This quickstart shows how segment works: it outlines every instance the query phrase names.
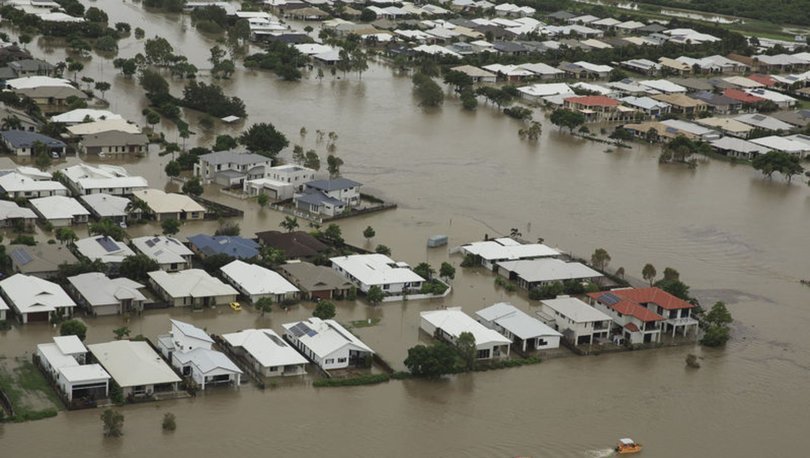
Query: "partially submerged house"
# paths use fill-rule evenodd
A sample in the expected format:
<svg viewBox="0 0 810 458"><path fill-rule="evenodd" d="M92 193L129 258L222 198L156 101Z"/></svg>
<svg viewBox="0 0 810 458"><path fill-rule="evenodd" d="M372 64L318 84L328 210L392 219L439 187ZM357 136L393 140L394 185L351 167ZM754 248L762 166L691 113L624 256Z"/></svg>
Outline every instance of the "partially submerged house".
<svg viewBox="0 0 810 458"><path fill-rule="evenodd" d="M37 179L31 177L17 172L0 173L0 189L6 198L13 199L24 198L26 199L50 196L67 196L69 191L66 187L57 181Z"/></svg>
<svg viewBox="0 0 810 458"><path fill-rule="evenodd" d="M575 262L567 262L557 259L548 258L546 259L539 259L508 261L498 263L497 273L515 283L520 287L528 290L549 285L554 283L567 281L588 282L596 281L604 276L600 273L583 264Z"/></svg>
<svg viewBox="0 0 810 458"><path fill-rule="evenodd" d="M138 176L130 176L127 170L121 166L103 165L94 166L86 164L78 164L62 169L60 172L67 185L75 194L80 195L98 194L103 193L108 195L125 196L130 195L135 191L149 188L146 178Z"/></svg>
<svg viewBox="0 0 810 458"><path fill-rule="evenodd" d="M321 254L329 251L329 246L314 237L308 233L303 231L282 232L274 230L255 233L260 245L274 248L283 252L286 259L314 259Z"/></svg>
<svg viewBox="0 0 810 458"><path fill-rule="evenodd" d="M39 244L32 246L17 244L12 244L7 247L8 254L11 259L11 263L12 271L45 279L58 275L59 271L59 266L63 264L74 264L78 262L77 258L67 247L60 244Z"/></svg>
<svg viewBox="0 0 810 458"><path fill-rule="evenodd" d="M567 296L559 296L554 299L541 300L541 310L543 315L548 317L547 324L553 325L555 329L562 332L564 338L574 346L585 344L594 344L601 340L607 340L610 334L612 320L610 316L576 298Z"/></svg>
<svg viewBox="0 0 810 458"><path fill-rule="evenodd" d="M22 325L31 322L48 322L53 314L57 314L66 317L70 317L76 304L58 284L33 276L21 274L17 274L0 281L0 290L2 290L2 297L15 313Z"/></svg>
<svg viewBox="0 0 810 458"><path fill-rule="evenodd" d="M289 262L279 267L284 276L300 290L303 297L310 300L327 300L344 297L352 288L353 284L343 276L339 274L329 267L316 265L306 262L297 261L295 262Z"/></svg>
<svg viewBox="0 0 810 458"><path fill-rule="evenodd" d="M0 203L0 227L16 227L31 228L37 219L37 215L29 208L21 207L15 202L2 200Z"/></svg>
<svg viewBox="0 0 810 458"><path fill-rule="evenodd" d="M363 184L344 178L337 178L326 180L316 180L305 183L301 193L296 193L293 198L296 208L312 213L330 216L335 216L360 203L360 188Z"/></svg>
<svg viewBox="0 0 810 458"><path fill-rule="evenodd" d="M672 332L673 338L678 332L685 336L691 331L696 333L698 328L698 321L690 315L694 305L679 298L657 287L633 288L619 289L606 292L588 294L596 306L612 316L617 324L624 327L623 331L626 337L633 343L656 341L653 333L654 329L641 328L639 321L646 324L654 321L656 325L660 323L661 332ZM627 326L631 323L635 323L639 329L635 331ZM654 313L657 317L651 316L643 311Z"/></svg>
<svg viewBox="0 0 810 458"><path fill-rule="evenodd" d="M247 260L256 258L259 254L259 244L253 240L244 238L239 236L212 236L205 234L198 234L193 236L188 236L189 245L192 251L202 258L218 255L226 255L234 258Z"/></svg>
<svg viewBox="0 0 810 458"><path fill-rule="evenodd" d="M194 165L193 175L199 177L204 184L214 182L223 186L230 186L240 184L244 181L266 177L267 170L272 166L272 158L245 151L229 150L200 155L198 163Z"/></svg>
<svg viewBox="0 0 810 458"><path fill-rule="evenodd" d="M161 190L152 188L134 191L132 194L138 200L144 201L154 215L157 221L161 221L169 219L184 220L200 220L204 218L207 209L186 195L173 193L167 193Z"/></svg>
<svg viewBox="0 0 810 458"><path fill-rule="evenodd" d="M73 245L75 250L82 256L92 262L98 260L106 266L108 272L116 273L121 264L126 257L136 255L125 243L116 240L108 236L97 235L81 239L75 241Z"/></svg>
<svg viewBox="0 0 810 458"><path fill-rule="evenodd" d="M53 337L53 343L45 343L37 345L36 358L46 375L50 376L53 382L63 394L69 403L75 400L95 401L109 397L109 384L110 376L100 364L85 364L87 360L87 349L78 337L72 335Z"/></svg>
<svg viewBox="0 0 810 458"><path fill-rule="evenodd" d="M426 280L414 272L407 263L395 261L383 254L361 254L357 255L335 257L330 259L333 269L354 284L362 292L367 293L372 286L377 286L385 293L389 294L406 293L414 290L418 291Z"/></svg>
<svg viewBox="0 0 810 458"><path fill-rule="evenodd" d="M131 244L138 252L143 254L157 262L161 270L172 272L187 269L191 267L191 259L194 253L176 238L168 236L146 236L135 238L131 240Z"/></svg>
<svg viewBox="0 0 810 458"><path fill-rule="evenodd" d="M150 286L171 306L176 307L190 306L195 308L204 307L210 307L228 304L236 300L238 293L235 289L200 269L190 269L172 273L161 270L148 273Z"/></svg>
<svg viewBox="0 0 810 458"><path fill-rule="evenodd" d="M235 353L245 358L251 365L254 370L265 377L305 375L308 360L286 342L272 329L246 329L238 332L223 334L222 338L229 344Z"/></svg>
<svg viewBox="0 0 810 458"><path fill-rule="evenodd" d="M39 153L44 153L51 157L62 157L65 153L66 144L61 141L39 133L19 130L8 130L4 131L0 131L0 136L5 145L11 153L17 156L34 156Z"/></svg>
<svg viewBox="0 0 810 458"><path fill-rule="evenodd" d="M560 255L558 251L540 243L530 244L523 244L511 238L504 237L496 239L488 240L466 244L460 247L462 254L472 256L476 259L484 266L493 271L497 269L497 263L505 261L527 259L534 259L548 257L556 257Z"/></svg>
<svg viewBox="0 0 810 458"><path fill-rule="evenodd" d="M299 293L298 289L278 273L255 264L248 264L238 259L220 268L224 278L243 295L249 298L254 305L259 299L268 298L279 304L286 299L294 299Z"/></svg>
<svg viewBox="0 0 810 458"><path fill-rule="evenodd" d="M125 224L132 215L138 216L139 212L131 210L131 200L124 197L116 196L104 193L84 195L79 197L80 202L90 211L93 217L100 220L106 218L111 220L117 224Z"/></svg>
<svg viewBox="0 0 810 458"><path fill-rule="evenodd" d="M304 355L324 370L341 369L366 364L366 360L375 353L372 349L334 320L322 320L316 317L312 317L304 321L282 324L285 331L285 338Z"/></svg>
<svg viewBox="0 0 810 458"><path fill-rule="evenodd" d="M34 211L42 220L51 224L55 227L63 227L73 225L84 224L89 221L90 212L75 199L70 197L54 195L47 197L42 197L30 200L30 204Z"/></svg>
<svg viewBox="0 0 810 458"><path fill-rule="evenodd" d="M125 398L149 398L162 395L174 395L178 390L178 383L182 381L146 341L119 340L110 342L90 345L88 347L94 359L100 363L120 387Z"/></svg>
<svg viewBox="0 0 810 458"><path fill-rule="evenodd" d="M538 350L554 349L559 347L561 334L547 325L512 305L507 303L498 303L475 312L476 320L490 329L493 329L512 341L512 344L523 352Z"/></svg>
<svg viewBox="0 0 810 458"><path fill-rule="evenodd" d="M170 319L171 327L170 334L158 336L158 348L163 356L185 377L189 377L200 389L205 390L207 386L225 384L239 386L243 372L223 353L212 349L213 339L203 330L182 321Z"/></svg>
<svg viewBox="0 0 810 458"><path fill-rule="evenodd" d="M121 315L129 313L138 313L142 312L147 299L140 290L146 286L124 277L110 279L106 274L99 272L89 272L67 278L69 284L68 289L77 299L78 304L95 316L112 315Z"/></svg>
<svg viewBox="0 0 810 458"><path fill-rule="evenodd" d="M435 338L455 344L462 333L471 333L475 339L477 353L476 358L480 360L496 359L497 358L508 357L512 341L493 329L489 329L466 314L459 307L420 312L420 328Z"/></svg>

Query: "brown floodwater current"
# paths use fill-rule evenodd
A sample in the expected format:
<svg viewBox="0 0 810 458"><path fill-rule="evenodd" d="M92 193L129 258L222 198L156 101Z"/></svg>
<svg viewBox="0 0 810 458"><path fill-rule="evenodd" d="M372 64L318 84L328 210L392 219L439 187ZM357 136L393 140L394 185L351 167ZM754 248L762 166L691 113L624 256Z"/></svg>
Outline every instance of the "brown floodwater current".
<svg viewBox="0 0 810 458"><path fill-rule="evenodd" d="M264 392L247 383L239 389L214 390L196 398L125 406L125 437L104 440L97 410L62 412L55 418L23 424L0 424L0 457L314 456L605 456L617 438L629 435L645 444L645 457L804 456L810 444L808 436L810 290L798 282L810 276L810 188L799 182L765 181L748 166L705 160L694 170L657 164L657 148L639 145L609 153L604 145L571 138L544 121L544 132L536 145L519 140L517 122L484 105L470 114L451 96L439 110L422 110L412 96L410 79L374 62L362 77L284 82L269 73L243 69L223 84L227 93L243 98L250 114L246 124L219 127L216 133L234 133L253 122L271 122L295 142L325 154L325 145L315 143L315 130L336 131L343 175L364 183L364 190L398 203L399 209L339 222L347 242L366 247L361 231L370 224L378 234L370 244L388 244L397 260L460 263L446 248L425 249L429 235L449 234L451 247L518 228L528 240L542 237L549 244L585 257L599 246L610 251L612 265L638 277L644 263L675 267L704 305L724 299L735 317L733 340L722 350L683 347L597 356L554 359L535 366L452 377L438 381L393 381L378 386L315 389L308 381L287 380ZM362 302L337 304L339 321L379 318L379 325L355 330L363 340L399 369L408 348L424 339L418 332L418 312L445 305L459 306L469 313L498 301L509 301L530 313L534 308L522 293L508 293L494 286L491 273L459 269L452 294L442 301L412 301L371 307ZM218 334L248 327L273 327L309 315L313 305L304 304L287 313L276 310L263 318L248 309L237 314L226 308L197 312L184 310L152 311L125 324L151 339L168 330L168 317L176 317ZM193 63L205 70L211 41L192 29L188 17L148 13L135 3L106 0L90 3L107 11L111 22L124 21L166 38ZM136 81L121 77L109 59L94 55L81 74L113 83L110 109L142 124L145 99ZM46 325L28 325L0 333L0 355L27 355L58 331ZM224 195L211 186L205 196L247 210L240 224L243 234L277 228L282 215ZM163 167L169 158L154 154L122 163L134 174L144 175L157 188L167 182ZM88 318L90 343L111 340L113 329L124 325L122 317ZM28 46L35 55L54 61L65 59L64 50L39 41ZM180 234L212 233L217 221L185 224ZM159 422L167 410L177 414L178 431L164 435ZM123 39L119 57L142 52L143 41ZM201 131L188 113L196 132L189 144L211 144L214 134ZM703 357L701 370L688 370L683 361L690 351ZM130 228L132 236L160 231L155 225ZM160 125L171 141L178 138L170 123ZM179 95L183 83L173 82L173 91ZM298 135L302 125L310 131L304 139Z"/></svg>

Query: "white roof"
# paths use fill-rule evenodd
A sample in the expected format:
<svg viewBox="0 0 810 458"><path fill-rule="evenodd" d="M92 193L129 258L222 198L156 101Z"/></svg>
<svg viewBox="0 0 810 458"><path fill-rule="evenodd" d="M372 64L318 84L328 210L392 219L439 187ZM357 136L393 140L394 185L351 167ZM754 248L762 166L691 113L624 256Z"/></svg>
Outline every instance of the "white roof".
<svg viewBox="0 0 810 458"><path fill-rule="evenodd" d="M277 295L298 292L298 289L278 273L255 264L249 264L239 260L234 261L222 267L221 270L225 275L242 288L250 295L272 294Z"/></svg>
<svg viewBox="0 0 810 458"><path fill-rule="evenodd" d="M0 176L0 188L9 193L16 192L54 191L59 192L67 192L67 188L59 182L48 180L37 180L16 172L13 172Z"/></svg>
<svg viewBox="0 0 810 458"><path fill-rule="evenodd" d="M37 15L45 22L83 22L86 20L84 18L72 16L62 12L49 12L47 13L38 13Z"/></svg>
<svg viewBox="0 0 810 458"><path fill-rule="evenodd" d="M772 101L778 103L785 103L792 105L796 103L796 99L790 96L781 93L765 89L760 88L756 89L747 89L744 91L751 95L752 95Z"/></svg>
<svg viewBox="0 0 810 458"><path fill-rule="evenodd" d="M662 109L669 107L667 103L658 101L648 97L637 97L629 96L620 99L621 102L630 106L649 110L657 108Z"/></svg>
<svg viewBox="0 0 810 458"><path fill-rule="evenodd" d="M572 83L571 87L594 93L607 96L612 94L615 92L613 89L597 84L583 82Z"/></svg>
<svg viewBox="0 0 810 458"><path fill-rule="evenodd" d="M599 49L606 49L613 48L613 46L607 43L594 39L581 40L581 44L592 48Z"/></svg>
<svg viewBox="0 0 810 458"><path fill-rule="evenodd" d="M83 108L73 110L57 115L51 117L51 123L57 123L72 124L83 123L88 118L94 121L105 119L123 119L121 115L116 114L107 110Z"/></svg>
<svg viewBox="0 0 810 458"><path fill-rule="evenodd" d="M567 263L561 260L552 258L544 259L522 260L513 261L499 262L498 265L507 270L515 273L524 280L530 283L590 278L603 276L602 274L580 263L573 262Z"/></svg>
<svg viewBox="0 0 810 458"><path fill-rule="evenodd" d="M140 341L121 340L87 346L90 351L121 387L127 387L180 382L181 380L174 372L146 342Z"/></svg>
<svg viewBox="0 0 810 458"><path fill-rule="evenodd" d="M24 218L25 219L35 219L36 215L31 209L19 206L16 202L2 200L0 203L0 221L4 221L8 219Z"/></svg>
<svg viewBox="0 0 810 458"><path fill-rule="evenodd" d="M221 336L231 345L235 347L241 347L264 367L272 367L290 365L308 364L306 359L282 339L276 332L271 329L247 329L238 332L227 334Z"/></svg>
<svg viewBox="0 0 810 458"><path fill-rule="evenodd" d="M561 336L563 335L509 303L497 303L476 312L477 316L489 322L493 322L510 332L512 334L524 340L542 336Z"/></svg>
<svg viewBox="0 0 810 458"><path fill-rule="evenodd" d="M55 343L44 343L37 345L37 348L47 361L52 368L58 371L63 368L79 365L77 361L73 356L63 353Z"/></svg>
<svg viewBox="0 0 810 458"><path fill-rule="evenodd" d="M68 355L86 354L87 349L78 336L72 335L66 336L57 336L53 337L54 343L63 354Z"/></svg>
<svg viewBox="0 0 810 458"><path fill-rule="evenodd" d="M559 296L555 299L549 299L540 301L545 305L575 322L579 323L603 321L610 321L611 317L577 298L566 296Z"/></svg>
<svg viewBox="0 0 810 458"><path fill-rule="evenodd" d="M304 321L281 324L286 332L295 335L298 340L320 358L323 358L347 346L355 347L357 350L373 353L375 352L355 336L334 320L322 320L316 317L312 317Z"/></svg>
<svg viewBox="0 0 810 458"><path fill-rule="evenodd" d="M640 81L639 84L665 93L686 93L687 89L684 87L666 80L650 80Z"/></svg>
<svg viewBox="0 0 810 458"><path fill-rule="evenodd" d="M104 193L97 193L80 196L79 199L83 202L102 218L107 217L124 216L128 214L126 209L131 201L125 197L115 196Z"/></svg>
<svg viewBox="0 0 810 458"><path fill-rule="evenodd" d="M736 117L734 119L740 122L756 127L769 130L774 130L776 131L783 130L787 131L793 128L791 125L773 117L767 115L756 113L750 113L746 114L743 114Z"/></svg>
<svg viewBox="0 0 810 458"><path fill-rule="evenodd" d="M426 311L420 312L421 318L430 323L437 329L441 329L448 334L456 338L463 332L469 332L475 337L476 347L488 347L492 345L504 344L509 345L511 341L499 333L482 325L466 314L459 307L432 311Z"/></svg>
<svg viewBox="0 0 810 458"><path fill-rule="evenodd" d="M79 164L62 169L61 172L69 181L76 184L86 191L94 189L129 188L134 190L148 188L148 183L145 178L138 176L129 176L127 170L122 167L109 165L104 165L94 166L86 164Z"/></svg>
<svg viewBox="0 0 810 458"><path fill-rule="evenodd" d="M763 154L768 152L768 148L762 146L746 140L728 136L723 136L725 137L709 142L712 146L719 149L745 153L754 153Z"/></svg>
<svg viewBox="0 0 810 458"><path fill-rule="evenodd" d="M214 342L213 340L204 330L185 322L177 320L169 319L172 326L172 331L176 331L188 337L210 343Z"/></svg>
<svg viewBox="0 0 810 458"><path fill-rule="evenodd" d="M9 307L4 300L0 297L0 311L6 311L10 309Z"/></svg>
<svg viewBox="0 0 810 458"><path fill-rule="evenodd" d="M432 55L436 55L439 54L451 56L458 58L462 57L461 55L444 47L437 45L421 45L412 49L417 52L421 52Z"/></svg>
<svg viewBox="0 0 810 458"><path fill-rule="evenodd" d="M197 269L191 269L170 273L161 270L147 273L150 278L173 298L192 297L192 298L203 297L226 296L236 295L239 293L232 287L222 282L219 278L213 277L203 270Z"/></svg>
<svg viewBox="0 0 810 458"><path fill-rule="evenodd" d="M27 76L8 80L4 83L12 89L29 89L41 87L74 87L69 79L60 78L56 78L45 76Z"/></svg>
<svg viewBox="0 0 810 458"><path fill-rule="evenodd" d="M667 120L661 121L661 124L686 132L699 136L709 136L713 135L720 136L716 131L691 122L674 119L669 119Z"/></svg>
<svg viewBox="0 0 810 458"><path fill-rule="evenodd" d="M603 65L595 64L585 61L578 61L573 63L579 66L584 69L588 71L599 73L608 73L612 71L612 67L608 65Z"/></svg>
<svg viewBox="0 0 810 458"><path fill-rule="evenodd" d="M103 263L118 263L122 262L124 258L135 254L125 243L117 241L109 236L93 236L75 241L76 249L84 256L92 261L99 260Z"/></svg>
<svg viewBox="0 0 810 458"><path fill-rule="evenodd" d="M378 285L402 283L417 282L422 282L426 280L412 271L408 265L401 262L397 262L382 254L365 254L330 258L332 264L338 266L345 272L352 276L365 285Z"/></svg>
<svg viewBox="0 0 810 458"><path fill-rule="evenodd" d="M739 76L729 76L721 79L731 84L744 88L761 88L766 86L763 84L745 77Z"/></svg>
<svg viewBox="0 0 810 458"><path fill-rule="evenodd" d="M485 70L493 72L500 73L507 76L531 76L535 74L528 70L523 68L522 66L514 65L491 64L481 67Z"/></svg>
<svg viewBox="0 0 810 458"><path fill-rule="evenodd" d="M71 277L67 279L90 306L97 306L117 304L123 300L130 299L136 301L145 301L146 297L138 290L145 287L144 285L124 277L113 279L108 278L106 274L98 272L90 272Z"/></svg>
<svg viewBox="0 0 810 458"><path fill-rule="evenodd" d="M29 166L18 166L11 170L19 174L32 179L39 180L49 180L52 178L52 174L46 171L41 170L37 168Z"/></svg>
<svg viewBox="0 0 810 458"><path fill-rule="evenodd" d="M150 236L138 237L131 240L132 244L136 250L155 260L159 265L167 264L182 263L186 262L186 256L192 256L193 252L174 237L162 236Z"/></svg>
<svg viewBox="0 0 810 458"><path fill-rule="evenodd" d="M592 22L591 25L598 26L605 26L609 27L614 26L621 23L622 22L618 20L613 18L607 17L609 18L605 18L597 20Z"/></svg>
<svg viewBox="0 0 810 458"><path fill-rule="evenodd" d="M61 368L60 371L64 379L73 384L81 382L86 382L100 380L107 380L111 378L101 365L97 364L88 364L84 365L70 366Z"/></svg>
<svg viewBox="0 0 810 458"><path fill-rule="evenodd" d="M542 244L522 244L510 238L499 238L497 239L470 243L461 247L464 252L478 256L488 261L499 260L511 260L542 257L558 256L560 252Z"/></svg>
<svg viewBox="0 0 810 458"><path fill-rule="evenodd" d="M202 374L208 374L218 369L233 373L241 374L242 372L226 355L218 351L202 347L198 347L186 352L177 352L173 353L174 357L183 365L190 363L197 367Z"/></svg>
<svg viewBox="0 0 810 458"><path fill-rule="evenodd" d="M629 21L623 22L619 24L616 24L616 27L629 30L632 30L644 27L646 25L640 22L631 20Z"/></svg>
<svg viewBox="0 0 810 458"><path fill-rule="evenodd" d="M583 15L568 19L569 23L570 22L593 23L599 21L600 18L597 17L592 15L586 15L588 14L584 15Z"/></svg>
<svg viewBox="0 0 810 458"><path fill-rule="evenodd" d="M79 136L96 134L111 131L119 131L133 134L137 134L141 133L141 129L137 125L129 123L128 121L122 118L115 118L113 119L108 119L86 123L77 124L69 127L67 129L72 135Z"/></svg>
<svg viewBox="0 0 810 458"><path fill-rule="evenodd" d="M328 52L339 49L334 47L317 43L304 43L293 45L297 50L303 54L309 55L313 55Z"/></svg>
<svg viewBox="0 0 810 458"><path fill-rule="evenodd" d="M770 136L753 139L750 141L757 144L772 150L780 151L793 154L796 153L804 153L810 151L810 145L803 142L792 139L788 137Z"/></svg>
<svg viewBox="0 0 810 458"><path fill-rule="evenodd" d="M47 220L70 219L80 215L90 215L90 212L75 199L71 197L61 196L50 196L41 198L31 199L29 202L40 215Z"/></svg>
<svg viewBox="0 0 810 458"><path fill-rule="evenodd" d="M58 284L36 277L23 274L16 274L0 282L0 287L18 313L51 312L63 307L74 307L76 304Z"/></svg>
<svg viewBox="0 0 810 458"><path fill-rule="evenodd" d="M205 208L189 197L183 194L167 193L159 189L149 188L151 189L138 190L133 192L133 196L141 200L145 201L152 211L159 214L169 213L192 212L205 212Z"/></svg>
<svg viewBox="0 0 810 458"><path fill-rule="evenodd" d="M535 63L521 64L520 67L529 71L535 74L546 75L556 75L564 73L564 71L541 62L539 63Z"/></svg>
<svg viewBox="0 0 810 458"><path fill-rule="evenodd" d="M544 97L552 95L567 95L565 96L576 94L567 83L548 83L546 84L535 84L518 88L518 91L526 95L536 97Z"/></svg>

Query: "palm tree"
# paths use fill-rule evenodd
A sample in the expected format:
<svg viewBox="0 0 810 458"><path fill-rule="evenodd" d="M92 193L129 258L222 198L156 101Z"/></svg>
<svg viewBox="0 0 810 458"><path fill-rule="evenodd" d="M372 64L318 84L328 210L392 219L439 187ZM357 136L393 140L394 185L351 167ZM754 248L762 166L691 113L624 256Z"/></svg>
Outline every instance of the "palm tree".
<svg viewBox="0 0 810 458"><path fill-rule="evenodd" d="M22 127L22 123L20 119L15 115L4 117L0 123L0 130L20 130Z"/></svg>
<svg viewBox="0 0 810 458"><path fill-rule="evenodd" d="M291 232L299 227L299 222L298 224L297 218L286 216L284 220L280 223L280 227L284 228L287 232Z"/></svg>
<svg viewBox="0 0 810 458"><path fill-rule="evenodd" d="M151 214L151 209L145 201L138 199L136 199L129 202L125 208L128 216L132 218L136 218L140 219L150 214Z"/></svg>

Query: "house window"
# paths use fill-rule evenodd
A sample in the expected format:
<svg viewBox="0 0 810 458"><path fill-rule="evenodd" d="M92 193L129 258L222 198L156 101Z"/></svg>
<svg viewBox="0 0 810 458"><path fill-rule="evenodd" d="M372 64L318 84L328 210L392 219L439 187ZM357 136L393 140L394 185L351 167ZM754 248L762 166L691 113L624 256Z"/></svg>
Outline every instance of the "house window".
<svg viewBox="0 0 810 458"><path fill-rule="evenodd" d="M269 368L269 372L274 372L278 371L278 367L277 366L273 366Z"/></svg>
<svg viewBox="0 0 810 458"><path fill-rule="evenodd" d="M332 358L330 358L325 360L325 364L329 365L334 363L334 359Z"/></svg>
<svg viewBox="0 0 810 458"><path fill-rule="evenodd" d="M485 349L483 350L478 350L477 354L477 358L480 359L488 359L490 356L490 351L489 349Z"/></svg>
<svg viewBox="0 0 810 458"><path fill-rule="evenodd" d="M347 359L347 358L343 357L345 358L338 358L338 363L346 363Z"/></svg>

